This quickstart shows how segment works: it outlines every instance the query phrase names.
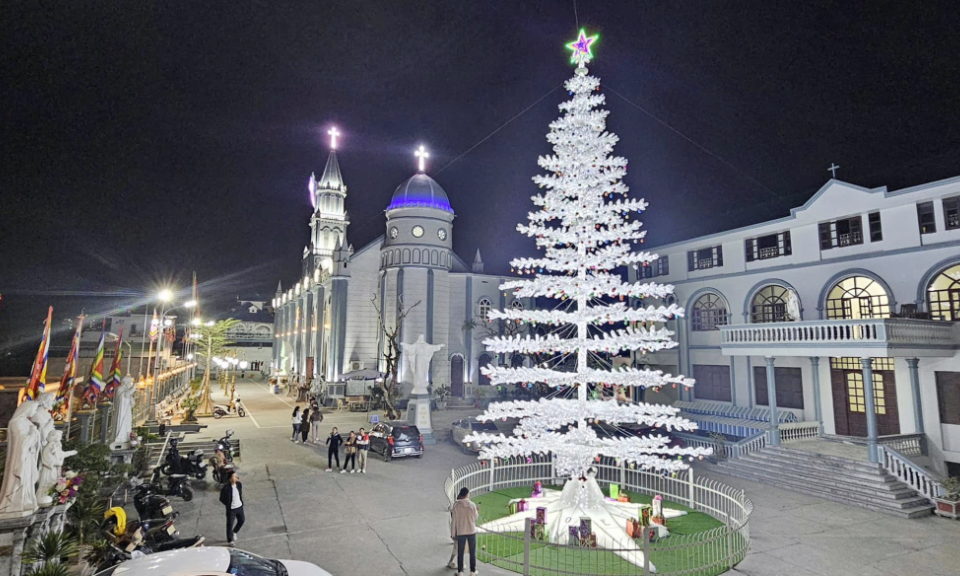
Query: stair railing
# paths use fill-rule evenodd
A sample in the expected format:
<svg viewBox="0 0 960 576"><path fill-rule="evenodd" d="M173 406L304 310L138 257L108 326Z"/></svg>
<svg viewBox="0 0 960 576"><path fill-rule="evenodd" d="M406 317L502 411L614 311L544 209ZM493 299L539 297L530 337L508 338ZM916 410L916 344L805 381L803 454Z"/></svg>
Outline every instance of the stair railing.
<svg viewBox="0 0 960 576"><path fill-rule="evenodd" d="M714 455L724 459L740 458L761 449L768 444L768 430L761 430L736 442L719 442L713 438L680 432L673 432L672 435L683 440L687 447L703 447L713 449Z"/></svg>
<svg viewBox="0 0 960 576"><path fill-rule="evenodd" d="M933 503L935 503L935 499L944 493L944 489L938 478L914 463L896 450L887 445L879 444L877 448L881 467L900 481L907 485Z"/></svg>
<svg viewBox="0 0 960 576"><path fill-rule="evenodd" d="M779 424L779 429L782 443L819 438L819 430L820 426L819 422L814 421L812 422L799 422Z"/></svg>

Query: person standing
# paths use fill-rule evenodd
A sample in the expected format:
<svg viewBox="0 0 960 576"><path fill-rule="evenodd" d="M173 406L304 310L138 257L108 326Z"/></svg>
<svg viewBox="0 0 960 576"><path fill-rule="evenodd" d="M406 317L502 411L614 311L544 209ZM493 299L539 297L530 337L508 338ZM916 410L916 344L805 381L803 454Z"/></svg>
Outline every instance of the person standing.
<svg viewBox="0 0 960 576"><path fill-rule="evenodd" d="M292 414L292 418L291 422L293 427L293 434L291 439L296 443L299 441L298 437L300 429L301 422L300 413L300 407L296 406Z"/></svg>
<svg viewBox="0 0 960 576"><path fill-rule="evenodd" d="M315 444L319 442L319 436L321 435L320 426L323 420L323 415L317 405L311 410L310 421L310 441Z"/></svg>
<svg viewBox="0 0 960 576"><path fill-rule="evenodd" d="M310 417L311 413L309 408L305 408L302 413L300 430L302 443L306 445L310 429Z"/></svg>
<svg viewBox="0 0 960 576"><path fill-rule="evenodd" d="M478 507L469 499L469 489L465 487L460 490L456 501L452 507L451 537L457 541L457 576L463 576L465 546L469 545L470 551L470 568L471 576L477 576L476 559L476 523L479 512Z"/></svg>
<svg viewBox="0 0 960 576"><path fill-rule="evenodd" d="M350 473L356 473L357 435L351 430L345 443L345 451L346 455L343 468L340 473L346 472L348 466L351 466Z"/></svg>
<svg viewBox="0 0 960 576"><path fill-rule="evenodd" d="M220 492L220 502L226 507L226 530L228 546L232 547L236 545L238 533L244 525L245 519L243 504L242 484L239 480L237 473L232 471L229 480L223 487Z"/></svg>
<svg viewBox="0 0 960 576"><path fill-rule="evenodd" d="M367 455L369 447L369 435L364 428L360 428L357 440L357 446L358 450L357 455L357 463L360 473L365 473L366 469Z"/></svg>
<svg viewBox="0 0 960 576"><path fill-rule="evenodd" d="M338 470L340 469L339 450L341 443L342 445L343 440L339 433L337 428L333 427L331 432L325 442L328 446L328 467L326 471L332 471L332 463L335 458Z"/></svg>

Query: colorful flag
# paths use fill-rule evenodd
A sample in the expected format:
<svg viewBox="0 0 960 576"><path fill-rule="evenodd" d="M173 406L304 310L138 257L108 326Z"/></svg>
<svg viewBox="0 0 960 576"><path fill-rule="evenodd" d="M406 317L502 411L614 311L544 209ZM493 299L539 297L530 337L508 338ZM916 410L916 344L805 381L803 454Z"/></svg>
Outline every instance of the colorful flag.
<svg viewBox="0 0 960 576"><path fill-rule="evenodd" d="M114 357L103 393L105 399L111 401L113 400L115 389L121 385L122 351L123 324L121 324L117 337Z"/></svg>
<svg viewBox="0 0 960 576"><path fill-rule="evenodd" d="M82 314L78 319L77 327L70 351L66 361L64 371L57 394L55 405L61 405L68 398L72 391L74 385L79 357L79 350L84 318Z"/></svg>
<svg viewBox="0 0 960 576"><path fill-rule="evenodd" d="M104 318L102 326L101 335L95 357L91 366L91 372L86 386L83 393L82 397L84 405L94 406L100 393L104 389L103 374L104 342L106 322Z"/></svg>
<svg viewBox="0 0 960 576"><path fill-rule="evenodd" d="M150 326L149 337L151 342L155 342L157 339L159 334L160 322L157 315L156 309L154 309L152 318Z"/></svg>
<svg viewBox="0 0 960 576"><path fill-rule="evenodd" d="M35 400L45 389L47 363L50 341L50 333L53 307L50 306L37 356L33 365L30 376L25 389L24 400Z"/></svg>

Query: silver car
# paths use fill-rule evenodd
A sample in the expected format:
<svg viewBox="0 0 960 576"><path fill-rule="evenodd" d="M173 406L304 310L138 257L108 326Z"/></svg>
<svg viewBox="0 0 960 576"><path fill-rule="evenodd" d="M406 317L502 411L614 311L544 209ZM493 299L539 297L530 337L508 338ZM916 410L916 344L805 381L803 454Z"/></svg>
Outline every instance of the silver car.
<svg viewBox="0 0 960 576"><path fill-rule="evenodd" d="M465 437L473 433L480 432L484 432L492 434L498 434L501 432L493 422L482 422L472 419L463 419L453 423L451 438L452 442L460 446L465 453L478 453L482 447L480 443L472 442L465 442Z"/></svg>

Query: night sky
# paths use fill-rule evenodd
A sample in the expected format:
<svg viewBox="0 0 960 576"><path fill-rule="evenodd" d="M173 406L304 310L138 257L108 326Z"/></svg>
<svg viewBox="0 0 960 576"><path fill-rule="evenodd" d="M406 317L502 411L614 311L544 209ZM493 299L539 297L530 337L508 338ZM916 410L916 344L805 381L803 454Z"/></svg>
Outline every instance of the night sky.
<svg viewBox="0 0 960 576"><path fill-rule="evenodd" d="M600 34L591 71L602 78L610 115L608 127L622 138L616 152L630 160L627 184L652 204L645 216L651 246L779 217L803 202L828 179L830 163L840 164L839 178L859 185L898 188L960 174L960 15L955 2L611 1L567 1L334 1L118 2L6 2L3 9L0 152L3 211L0 235L0 342L5 351L24 337L38 338L46 304L54 304L57 322L85 308L88 314L138 302L165 283L187 287L195 270L210 300L257 292L271 297L278 281L295 282L308 230L307 178L322 169L327 155L326 129L335 124L343 134L339 157L349 191L350 239L357 249L383 232L383 212L395 187L415 171L413 149L424 142L432 154L427 171L446 189L456 213L453 247L468 262L479 246L489 271L508 271L508 259L533 247L513 230L531 207L537 156L551 151L544 137L566 94L559 85L573 73L565 48L579 25Z"/></svg>

